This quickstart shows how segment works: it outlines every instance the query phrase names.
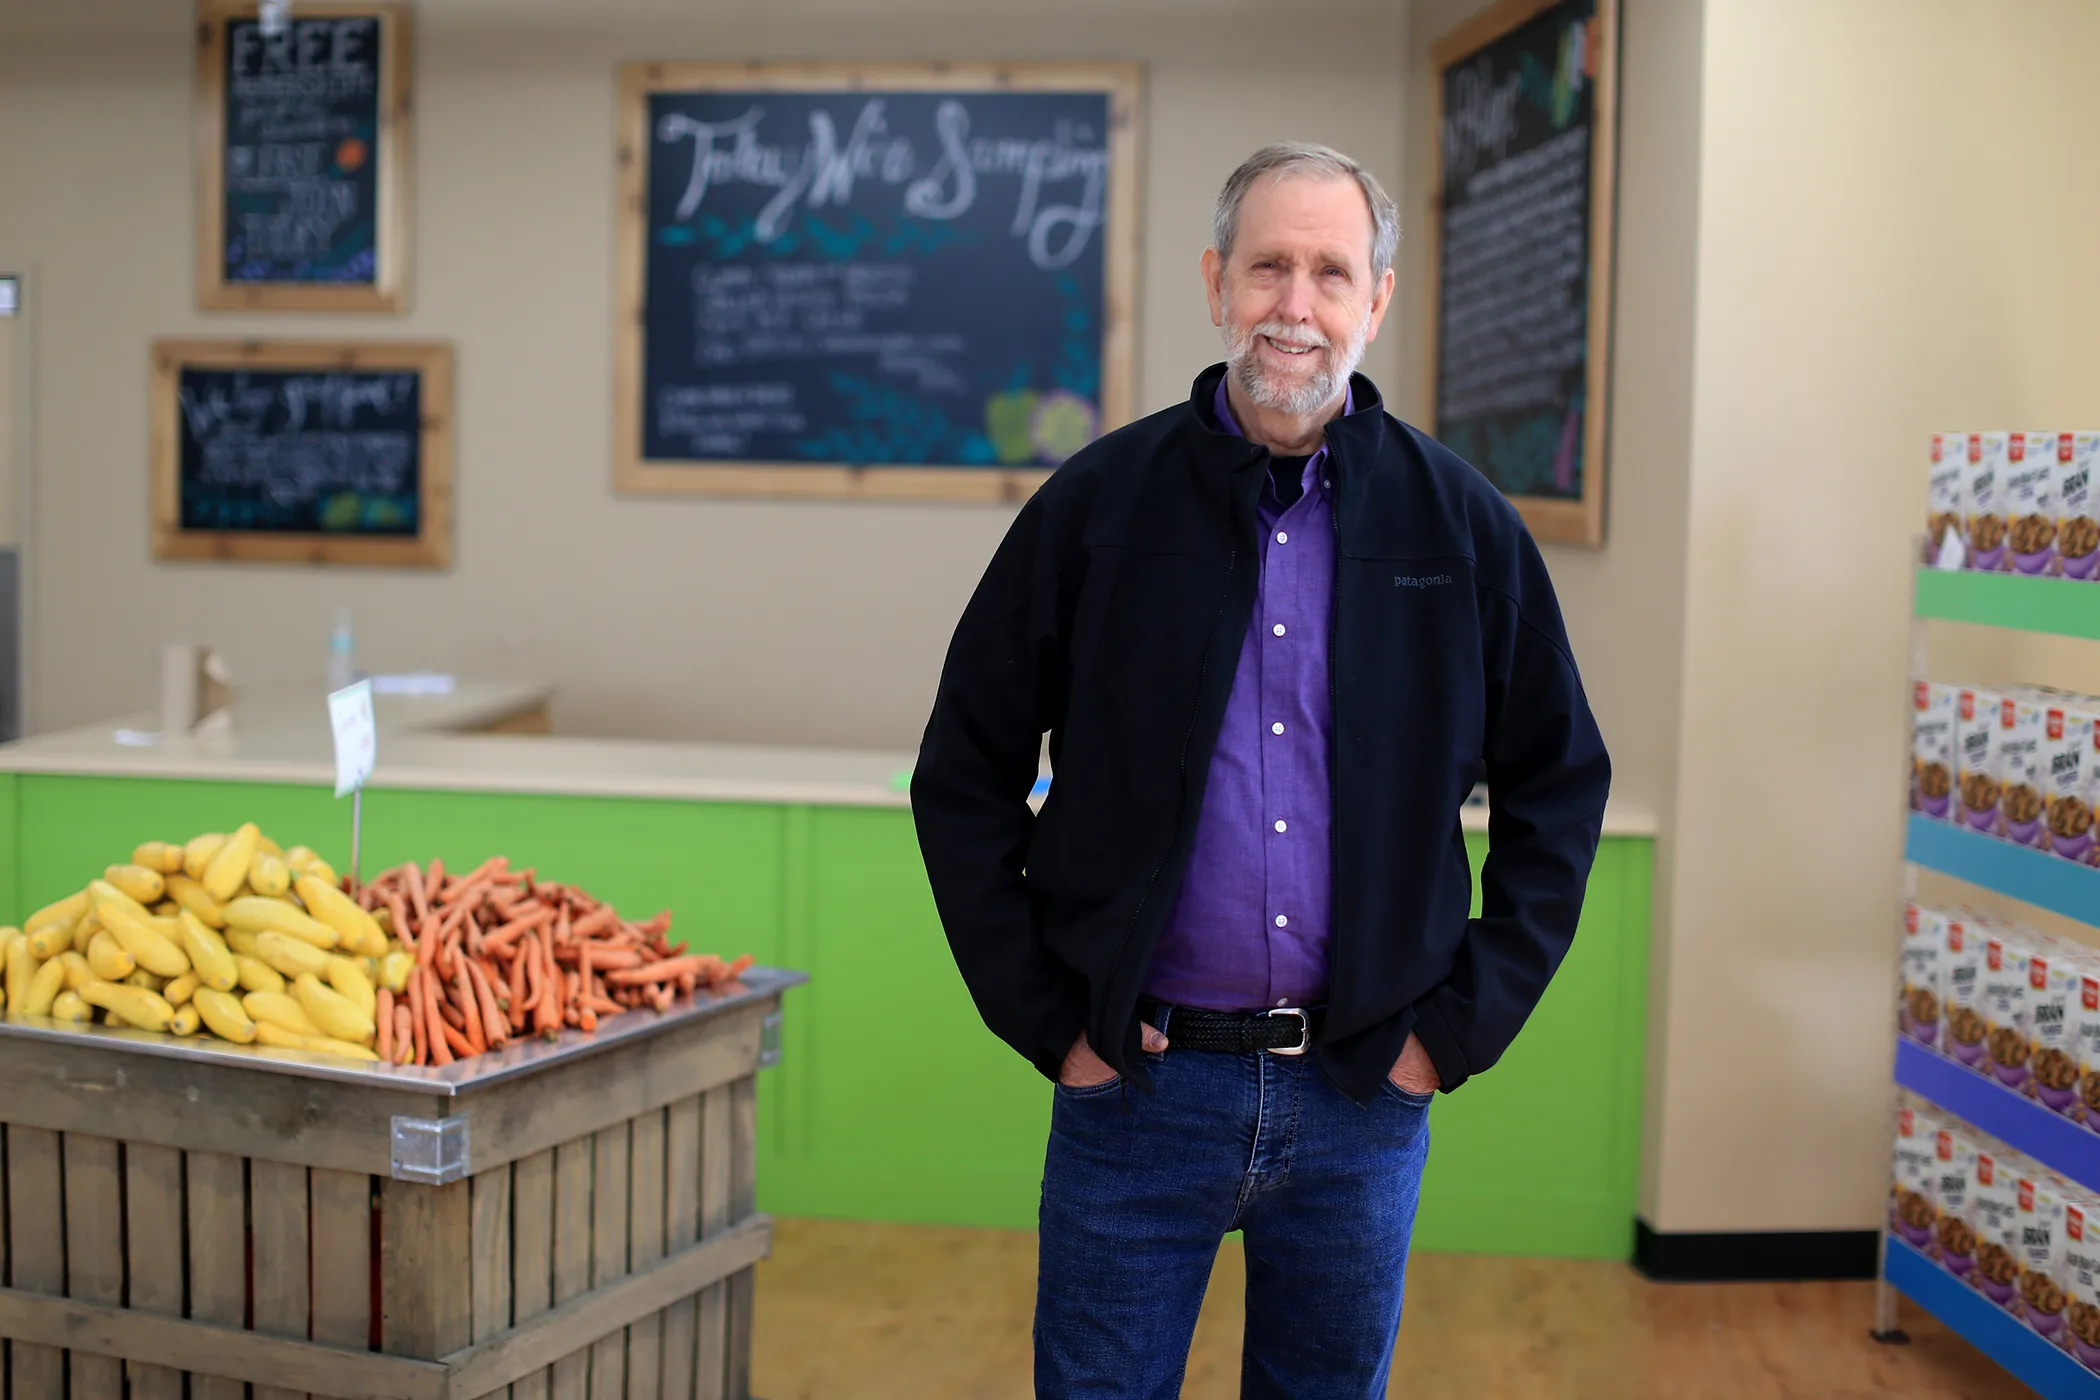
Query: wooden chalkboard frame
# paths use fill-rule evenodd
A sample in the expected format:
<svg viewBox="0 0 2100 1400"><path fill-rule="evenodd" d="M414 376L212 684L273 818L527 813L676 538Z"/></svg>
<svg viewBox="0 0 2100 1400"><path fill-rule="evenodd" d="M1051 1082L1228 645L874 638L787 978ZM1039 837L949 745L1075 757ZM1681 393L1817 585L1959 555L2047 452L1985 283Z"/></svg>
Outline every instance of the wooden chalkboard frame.
<svg viewBox="0 0 2100 1400"><path fill-rule="evenodd" d="M411 140L411 10L407 0L300 0L293 18L378 17L382 44L376 162L376 278L370 285L227 282L224 273L224 149L227 21L257 16L255 0L197 0L195 124L198 210L196 264L198 306L205 310L401 313L409 306L411 183L407 171Z"/></svg>
<svg viewBox="0 0 2100 1400"><path fill-rule="evenodd" d="M1589 259L1583 492L1578 501L1529 496L1510 496L1534 536L1539 540L1599 547L1603 544L1615 222L1618 0L1594 0L1598 32L1598 69L1590 94L1592 127L1588 245ZM1433 47L1432 173L1425 226L1430 285L1426 321L1424 417L1436 432L1442 287L1443 92L1446 71L1496 40L1566 0L1501 0L1441 37Z"/></svg>
<svg viewBox="0 0 2100 1400"><path fill-rule="evenodd" d="M928 468L780 462L650 462L642 457L643 352L646 287L648 99L651 93L709 88L795 90L1105 92L1110 107L1100 430L1111 430L1134 417L1135 287L1138 247L1140 65L1133 63L878 64L689 62L625 64L619 70L617 246L613 400L613 480L615 493L968 501L1019 503L1048 478L1049 471L960 466Z"/></svg>
<svg viewBox="0 0 2100 1400"><path fill-rule="evenodd" d="M154 557L159 559L443 569L450 567L452 551L453 353L449 344L430 342L363 342L159 340L151 352L151 463ZM283 371L408 371L420 374L422 417L419 457L419 533L413 537L381 538L268 532L187 530L180 525L180 376L185 368L225 370L248 369Z"/></svg>

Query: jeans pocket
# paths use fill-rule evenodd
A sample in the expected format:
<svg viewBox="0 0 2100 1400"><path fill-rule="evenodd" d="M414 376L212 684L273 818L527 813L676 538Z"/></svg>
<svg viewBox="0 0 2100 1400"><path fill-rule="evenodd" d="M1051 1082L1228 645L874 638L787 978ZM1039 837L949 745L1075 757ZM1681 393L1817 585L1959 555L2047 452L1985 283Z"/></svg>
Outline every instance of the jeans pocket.
<svg viewBox="0 0 2100 1400"><path fill-rule="evenodd" d="M1055 1091L1058 1096L1081 1100L1103 1096L1116 1090L1121 1086L1122 1078L1119 1074L1097 1084L1082 1086L1067 1086L1060 1082L1056 1084Z"/></svg>
<svg viewBox="0 0 2100 1400"><path fill-rule="evenodd" d="M1389 1076L1382 1079L1382 1091L1389 1097L1409 1107L1417 1109L1426 1109L1433 1103L1434 1093L1420 1093L1402 1088L1393 1082Z"/></svg>

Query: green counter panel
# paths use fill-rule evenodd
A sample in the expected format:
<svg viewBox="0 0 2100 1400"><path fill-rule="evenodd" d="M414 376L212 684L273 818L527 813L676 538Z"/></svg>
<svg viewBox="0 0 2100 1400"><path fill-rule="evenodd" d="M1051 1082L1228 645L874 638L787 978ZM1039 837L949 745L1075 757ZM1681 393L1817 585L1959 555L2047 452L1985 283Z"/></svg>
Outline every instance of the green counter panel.
<svg viewBox="0 0 2100 1400"><path fill-rule="evenodd" d="M812 983L789 994L783 1064L761 1079L760 1207L778 1214L1033 1228L1051 1088L984 1029L949 957L923 876L909 815L903 811L375 789L366 799L366 868L437 855L458 868L499 852L637 911L677 910L675 935L705 949L808 970ZM1623 1259L1630 1250L1638 1156L1651 842L1608 838L1600 852L1578 941L1550 992L1502 1064L1436 1104L1417 1242L1421 1248ZM0 774L0 921L66 894L144 839L176 839L250 820L346 864L348 807L321 788ZM1477 869L1485 842L1468 843Z"/></svg>

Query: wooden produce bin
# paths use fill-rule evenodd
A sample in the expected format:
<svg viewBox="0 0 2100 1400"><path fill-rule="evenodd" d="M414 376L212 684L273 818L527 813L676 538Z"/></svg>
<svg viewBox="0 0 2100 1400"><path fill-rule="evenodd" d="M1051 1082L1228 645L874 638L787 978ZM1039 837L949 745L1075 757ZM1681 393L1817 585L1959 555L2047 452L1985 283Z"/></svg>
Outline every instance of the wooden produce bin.
<svg viewBox="0 0 2100 1400"><path fill-rule="evenodd" d="M390 1400L597 1400L747 1396L755 1263L769 1251L770 1221L754 1209L756 1072L777 1055L780 995L802 975L759 967L728 989L671 1009L612 1017L591 1037L572 1032L440 1068L388 1067L111 1029L0 1023L0 1149L6 1187L0 1228L0 1322L10 1400L124 1400L175 1400L276 1400L386 1397Z"/></svg>

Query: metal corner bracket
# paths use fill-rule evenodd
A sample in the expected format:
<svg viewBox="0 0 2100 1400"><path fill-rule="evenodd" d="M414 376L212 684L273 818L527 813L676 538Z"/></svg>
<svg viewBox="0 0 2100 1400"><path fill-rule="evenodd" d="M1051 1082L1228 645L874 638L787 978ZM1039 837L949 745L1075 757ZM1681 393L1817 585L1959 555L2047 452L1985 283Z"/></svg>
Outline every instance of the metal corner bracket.
<svg viewBox="0 0 2100 1400"><path fill-rule="evenodd" d="M396 1179L424 1184L441 1185L463 1180L469 1175L469 1121L464 1117L424 1118L395 1115L391 1120L390 1174Z"/></svg>
<svg viewBox="0 0 2100 1400"><path fill-rule="evenodd" d="M757 1064L760 1070L778 1065L783 1059L783 1012L777 1008L763 1017L761 1025L760 1047Z"/></svg>

